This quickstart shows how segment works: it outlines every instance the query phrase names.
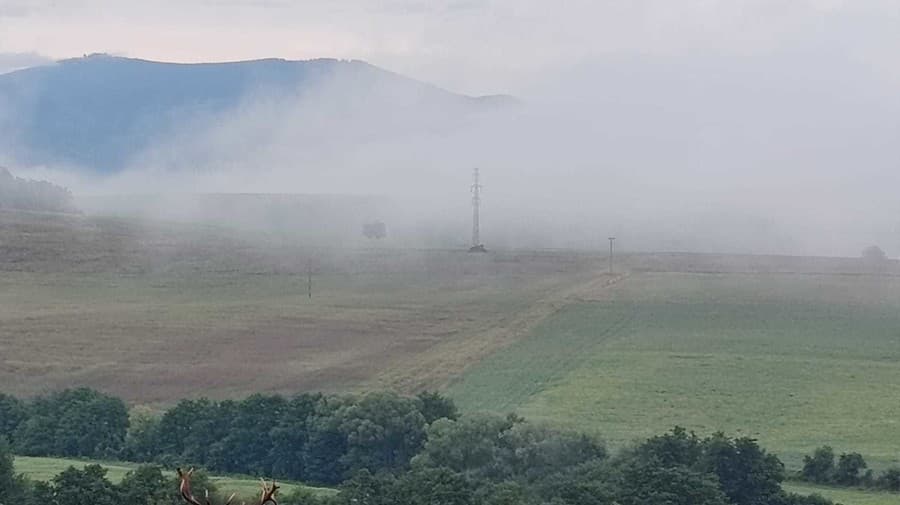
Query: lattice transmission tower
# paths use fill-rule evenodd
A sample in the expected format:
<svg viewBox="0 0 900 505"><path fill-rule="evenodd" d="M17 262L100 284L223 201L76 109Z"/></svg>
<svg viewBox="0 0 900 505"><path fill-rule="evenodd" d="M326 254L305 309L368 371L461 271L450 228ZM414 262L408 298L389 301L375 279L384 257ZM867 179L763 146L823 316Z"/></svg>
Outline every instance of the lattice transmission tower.
<svg viewBox="0 0 900 505"><path fill-rule="evenodd" d="M473 172L473 182L471 186L473 211L472 232L472 243L469 252L487 252L484 246L481 242L480 235L480 214L481 192L482 186L479 179L479 169L475 168Z"/></svg>

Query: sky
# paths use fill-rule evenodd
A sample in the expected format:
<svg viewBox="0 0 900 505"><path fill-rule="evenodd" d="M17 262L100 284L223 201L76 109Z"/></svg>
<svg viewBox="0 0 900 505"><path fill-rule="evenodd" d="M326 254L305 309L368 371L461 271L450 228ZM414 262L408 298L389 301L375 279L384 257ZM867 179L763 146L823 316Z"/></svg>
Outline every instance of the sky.
<svg viewBox="0 0 900 505"><path fill-rule="evenodd" d="M518 115L439 137L402 138L348 149L343 146L308 162L321 170L297 176L293 164L309 154L295 146L297 136L328 133L305 121L308 103L286 113L269 143L250 151L240 142L271 130L271 112L266 106L182 140L177 138L142 158L149 161L128 174L140 188L161 179L146 169L164 156L194 161L197 148L246 171L186 186L225 191L236 187L243 191L349 191L354 182L365 191L395 189L453 203L434 212L462 216L468 203L466 189L471 167L481 165L486 183L485 216L494 216L495 231L515 221L524 234L538 223L550 231L568 230L556 245L589 243L604 248L607 233L631 234L631 245L644 248L852 255L874 242L900 256L900 91L900 1L894 0L381 0L286 1L282 0L0 0L0 71L96 52L176 62L225 61L275 57L294 59L326 57L357 59L470 96L508 92L528 105ZM286 166L266 179L259 176L259 166ZM340 140L348 128L343 125L332 133ZM381 128L378 122L358 128Z"/></svg>
<svg viewBox="0 0 900 505"><path fill-rule="evenodd" d="M192 62L280 57L290 59L332 57L362 60L457 91L472 94L510 93L520 95L537 94L547 75L621 55L658 56L676 61L698 52L712 52L738 58L784 51L838 51L846 57L871 67L894 85L900 80L900 64L895 56L900 50L900 3L892 0L559 0L294 0L0 0L0 68L100 52L167 61Z"/></svg>

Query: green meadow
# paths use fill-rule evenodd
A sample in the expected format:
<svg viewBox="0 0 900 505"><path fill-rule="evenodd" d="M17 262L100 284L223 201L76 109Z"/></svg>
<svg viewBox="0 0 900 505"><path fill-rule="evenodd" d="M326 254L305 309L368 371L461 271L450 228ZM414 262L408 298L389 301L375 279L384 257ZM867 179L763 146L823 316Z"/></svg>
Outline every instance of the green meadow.
<svg viewBox="0 0 900 505"><path fill-rule="evenodd" d="M15 469L17 473L22 473L30 479L37 481L48 481L69 467L81 468L90 464L99 464L107 470L107 476L111 482L116 483L120 482L128 472L136 468L138 464L123 462L115 462L93 461L61 458L31 457L17 456L14 460ZM226 494L235 493L242 498L249 498L257 495L260 488L260 481L255 478L244 476L211 476L211 480L221 492ZM298 483L288 483L279 482L281 493L289 494L301 487L317 494L331 494L335 491L327 488L318 488L306 486ZM171 471L166 473L175 474Z"/></svg>
<svg viewBox="0 0 900 505"><path fill-rule="evenodd" d="M856 489L851 489L835 488L811 485L790 483L783 486L787 491L803 495L817 494L834 501L843 505L895 505L900 504L900 495L896 494Z"/></svg>
<svg viewBox="0 0 900 505"><path fill-rule="evenodd" d="M449 391L464 411L516 412L534 420L596 432L615 447L680 425L704 435L717 431L754 437L784 460L790 469L799 467L803 455L826 443L839 452L859 451L878 469L898 461L900 450L900 336L900 282L895 278L832 275L636 274L606 292L566 306L533 329L528 336L474 365Z"/></svg>

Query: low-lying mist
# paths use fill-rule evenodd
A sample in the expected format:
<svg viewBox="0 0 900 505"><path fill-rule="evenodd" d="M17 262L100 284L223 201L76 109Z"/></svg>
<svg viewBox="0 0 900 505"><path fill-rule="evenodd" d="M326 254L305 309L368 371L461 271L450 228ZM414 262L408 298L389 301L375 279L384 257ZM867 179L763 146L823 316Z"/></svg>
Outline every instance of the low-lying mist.
<svg viewBox="0 0 900 505"><path fill-rule="evenodd" d="M601 59L536 79L520 103L495 106L466 101L425 99L421 87L401 87L340 74L291 94L259 90L226 114L182 114L175 129L133 158L128 169L114 175L99 176L64 167L17 167L16 173L69 185L88 212L129 213L161 218L251 224L248 213L274 231L310 223L357 236L364 220L382 219L389 226L388 244L422 247L465 247L469 238L472 168L480 167L483 182L482 237L488 248L606 248L609 235L616 235L623 249L769 254L858 256L863 247L878 243L891 257L900 254L900 201L896 197L900 103L893 88L857 61L810 51L737 58L711 53L679 57L641 56ZM295 205L284 217L221 203L205 208L184 195L199 193L338 195L353 204L334 204L307 214ZM149 195L139 199L111 195Z"/></svg>

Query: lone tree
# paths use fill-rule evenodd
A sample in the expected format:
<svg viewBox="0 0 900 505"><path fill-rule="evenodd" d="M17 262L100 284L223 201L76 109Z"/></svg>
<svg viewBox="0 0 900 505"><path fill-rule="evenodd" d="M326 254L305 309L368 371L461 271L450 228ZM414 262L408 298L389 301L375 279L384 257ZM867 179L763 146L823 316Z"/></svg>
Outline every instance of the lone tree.
<svg viewBox="0 0 900 505"><path fill-rule="evenodd" d="M866 267L870 272L877 273L882 273L887 269L888 265L887 257L884 251L876 245L872 245L863 250L862 255L862 259Z"/></svg>
<svg viewBox="0 0 900 505"><path fill-rule="evenodd" d="M862 258L867 261L873 263L877 263L884 262L887 258L886 254L879 246L875 245L871 245L862 251Z"/></svg>
<svg viewBox="0 0 900 505"><path fill-rule="evenodd" d="M833 481L835 470L835 458L833 450L830 446L822 446L814 451L813 456L804 456L804 465L801 473L803 480L816 483L827 484Z"/></svg>
<svg viewBox="0 0 900 505"><path fill-rule="evenodd" d="M368 223L364 223L362 232L365 237L369 239L384 239L387 235L387 229L385 223L378 221Z"/></svg>

